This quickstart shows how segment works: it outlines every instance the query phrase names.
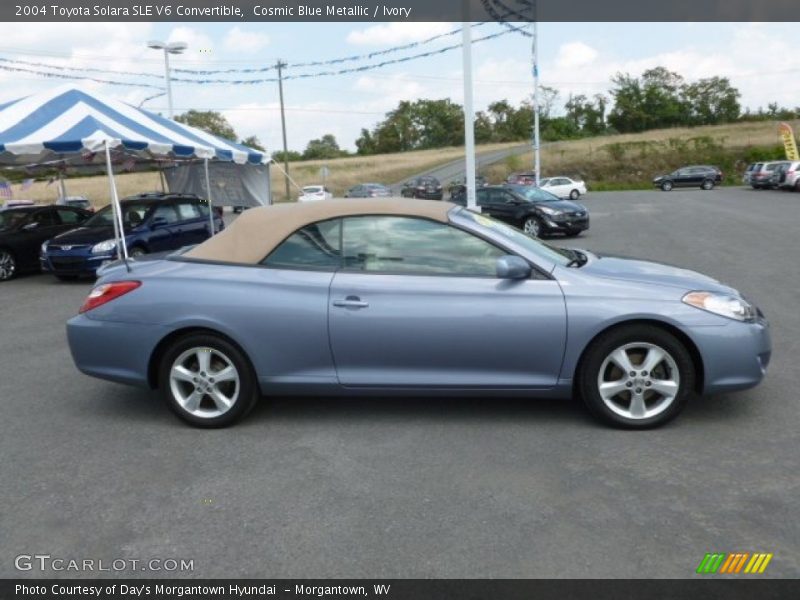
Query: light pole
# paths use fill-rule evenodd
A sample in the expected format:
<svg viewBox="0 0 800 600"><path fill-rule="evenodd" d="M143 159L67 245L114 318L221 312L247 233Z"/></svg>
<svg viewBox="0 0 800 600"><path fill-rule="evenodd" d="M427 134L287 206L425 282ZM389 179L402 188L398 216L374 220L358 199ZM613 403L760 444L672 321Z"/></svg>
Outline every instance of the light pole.
<svg viewBox="0 0 800 600"><path fill-rule="evenodd" d="M152 49L163 50L165 65L165 80L166 92L168 100L168 117L173 120L173 103L171 85L169 59L169 54L180 54L188 48L187 44L183 42L178 42L168 43L155 40L147 41L147 46Z"/></svg>

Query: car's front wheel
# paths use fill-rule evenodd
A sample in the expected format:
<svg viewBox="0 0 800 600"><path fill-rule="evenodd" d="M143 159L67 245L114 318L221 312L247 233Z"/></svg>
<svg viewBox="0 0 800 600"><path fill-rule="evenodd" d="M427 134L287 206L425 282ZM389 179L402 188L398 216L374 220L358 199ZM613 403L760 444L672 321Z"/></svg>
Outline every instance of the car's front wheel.
<svg viewBox="0 0 800 600"><path fill-rule="evenodd" d="M677 416L687 402L695 384L695 369L689 352L677 338L661 328L647 325L631 325L614 329L602 335L590 345L581 363L577 385L581 396L588 409L595 417L614 426L631 429L645 429L662 425Z"/></svg>
<svg viewBox="0 0 800 600"><path fill-rule="evenodd" d="M661 184L661 188L662 190L667 192L672 190L673 188L673 183L669 181L666 181Z"/></svg>
<svg viewBox="0 0 800 600"><path fill-rule="evenodd" d="M701 188L704 190L709 190L713 189L714 185L714 181L706 179L708 180L704 180L702 184L701 183Z"/></svg>
<svg viewBox="0 0 800 600"><path fill-rule="evenodd" d="M249 360L237 347L223 338L212 334L192 334L179 339L165 352L161 361L159 380L161 392L168 405L180 418L195 426L210 428L227 426L241 418L253 407L259 396L257 380Z"/></svg>
<svg viewBox="0 0 800 600"><path fill-rule="evenodd" d="M527 234L534 237L540 237L543 228L540 221L535 217L528 217L523 224L523 231Z"/></svg>
<svg viewBox="0 0 800 600"><path fill-rule="evenodd" d="M5 281L13 278L16 273L17 269L16 261L14 255L9 251L4 249L0 249L0 281Z"/></svg>

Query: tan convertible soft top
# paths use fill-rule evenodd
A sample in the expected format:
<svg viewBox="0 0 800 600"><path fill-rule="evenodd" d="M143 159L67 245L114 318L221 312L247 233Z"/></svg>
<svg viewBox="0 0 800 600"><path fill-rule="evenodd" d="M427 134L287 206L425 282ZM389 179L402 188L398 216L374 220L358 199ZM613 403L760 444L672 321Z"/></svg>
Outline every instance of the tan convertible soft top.
<svg viewBox="0 0 800 600"><path fill-rule="evenodd" d="M448 222L447 214L455 205L448 202L394 198L375 199L337 199L303 203L285 203L251 209L244 212L226 229L183 255L188 258L245 264L258 264L279 244L295 231L311 223L338 217L360 215L389 215L422 217L442 222Z"/></svg>

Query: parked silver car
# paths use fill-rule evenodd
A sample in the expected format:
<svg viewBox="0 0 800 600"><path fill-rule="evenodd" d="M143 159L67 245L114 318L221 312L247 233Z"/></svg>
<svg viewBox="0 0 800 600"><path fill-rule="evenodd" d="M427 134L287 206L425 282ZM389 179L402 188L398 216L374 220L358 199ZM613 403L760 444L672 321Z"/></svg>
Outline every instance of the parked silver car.
<svg viewBox="0 0 800 600"><path fill-rule="evenodd" d="M244 415L261 395L318 394L395 394L569 397L577 393L594 415L616 426L645 429L675 418L694 392L713 394L753 387L762 380L771 356L770 328L761 312L734 289L696 272L636 259L597 255L587 250L553 248L506 224L446 202L385 199L274 205L246 211L226 230L192 249L163 259L110 265L101 270L101 278L67 328L70 350L79 369L88 375L159 390L173 411L191 424L208 427L228 425Z"/></svg>

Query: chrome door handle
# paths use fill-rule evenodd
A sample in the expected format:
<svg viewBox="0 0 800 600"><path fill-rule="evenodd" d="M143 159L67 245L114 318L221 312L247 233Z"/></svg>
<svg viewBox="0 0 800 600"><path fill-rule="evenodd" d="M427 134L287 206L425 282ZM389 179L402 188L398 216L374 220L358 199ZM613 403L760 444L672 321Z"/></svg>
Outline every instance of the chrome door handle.
<svg viewBox="0 0 800 600"><path fill-rule="evenodd" d="M337 300L333 301L333 305L337 307L356 308L365 308L369 306L369 302L363 301L357 296L349 296L342 300Z"/></svg>

